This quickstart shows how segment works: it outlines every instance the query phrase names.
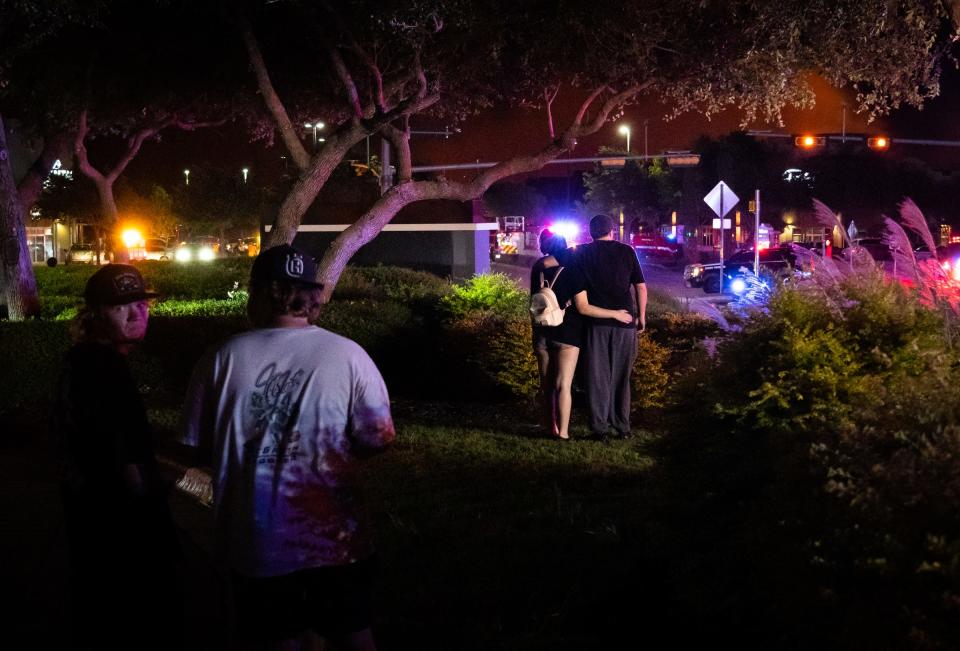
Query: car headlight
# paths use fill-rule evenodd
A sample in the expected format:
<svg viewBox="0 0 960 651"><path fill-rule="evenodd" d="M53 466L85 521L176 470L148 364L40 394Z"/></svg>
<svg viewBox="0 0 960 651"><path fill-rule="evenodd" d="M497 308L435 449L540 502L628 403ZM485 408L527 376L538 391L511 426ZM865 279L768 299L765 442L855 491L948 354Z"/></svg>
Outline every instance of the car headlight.
<svg viewBox="0 0 960 651"><path fill-rule="evenodd" d="M742 294L746 289L746 285L745 281L741 278L735 278L731 283L730 287L732 292L736 294Z"/></svg>
<svg viewBox="0 0 960 651"><path fill-rule="evenodd" d="M215 259L215 254L213 249L209 247L202 247L198 253L198 259L202 261L209 261Z"/></svg>
<svg viewBox="0 0 960 651"><path fill-rule="evenodd" d="M182 262L189 262L192 258L192 251L188 248L180 248L176 253L176 260Z"/></svg>

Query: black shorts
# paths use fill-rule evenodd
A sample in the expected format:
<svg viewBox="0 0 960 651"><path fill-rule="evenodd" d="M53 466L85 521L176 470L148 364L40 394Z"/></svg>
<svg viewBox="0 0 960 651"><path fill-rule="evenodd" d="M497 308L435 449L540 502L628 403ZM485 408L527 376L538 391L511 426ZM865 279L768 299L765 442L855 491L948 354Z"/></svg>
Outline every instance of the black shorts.
<svg viewBox="0 0 960 651"><path fill-rule="evenodd" d="M371 557L348 565L311 568L280 576L261 578L248 577L233 573L234 596L239 633L244 639L257 642L274 642L294 638L309 629L322 636L333 636L362 631L372 625L372 593L377 567L375 558Z"/></svg>

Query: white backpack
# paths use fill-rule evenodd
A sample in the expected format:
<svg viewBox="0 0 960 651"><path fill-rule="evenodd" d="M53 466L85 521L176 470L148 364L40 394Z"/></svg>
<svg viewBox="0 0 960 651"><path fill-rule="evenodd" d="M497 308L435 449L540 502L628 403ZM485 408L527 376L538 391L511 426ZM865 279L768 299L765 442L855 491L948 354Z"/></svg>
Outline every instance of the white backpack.
<svg viewBox="0 0 960 651"><path fill-rule="evenodd" d="M556 326L562 323L564 316L565 308L561 308L558 300L552 288L563 269L561 266L550 284L545 281L543 272L540 273L540 289L535 293L531 295L530 304L530 310L532 321L535 326Z"/></svg>

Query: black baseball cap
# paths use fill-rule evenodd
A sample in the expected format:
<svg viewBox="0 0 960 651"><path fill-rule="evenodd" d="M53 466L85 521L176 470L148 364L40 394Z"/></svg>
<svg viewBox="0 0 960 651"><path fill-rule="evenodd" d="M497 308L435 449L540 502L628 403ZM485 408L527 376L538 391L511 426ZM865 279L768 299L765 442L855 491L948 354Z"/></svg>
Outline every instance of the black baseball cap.
<svg viewBox="0 0 960 651"><path fill-rule="evenodd" d="M158 293L147 290L144 279L138 269L130 265L113 263L103 266L88 279L84 292L84 300L88 306L120 305L157 297Z"/></svg>
<svg viewBox="0 0 960 651"><path fill-rule="evenodd" d="M308 254L290 245L285 244L272 247L261 252L254 261L251 271L251 284L265 284L273 281L293 283L308 287L323 288L322 284L315 281L317 273L317 265L313 258Z"/></svg>

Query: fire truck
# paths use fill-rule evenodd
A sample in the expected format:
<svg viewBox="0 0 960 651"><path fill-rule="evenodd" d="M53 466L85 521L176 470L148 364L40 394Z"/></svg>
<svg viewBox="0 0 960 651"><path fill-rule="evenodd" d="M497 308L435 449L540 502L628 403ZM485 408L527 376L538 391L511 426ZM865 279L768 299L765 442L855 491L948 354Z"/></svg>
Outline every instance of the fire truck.
<svg viewBox="0 0 960 651"><path fill-rule="evenodd" d="M507 216L498 218L498 230L491 233L491 260L498 260L508 256L516 257L526 251L525 220L523 216Z"/></svg>

